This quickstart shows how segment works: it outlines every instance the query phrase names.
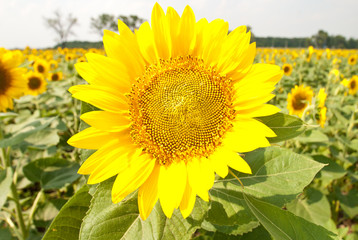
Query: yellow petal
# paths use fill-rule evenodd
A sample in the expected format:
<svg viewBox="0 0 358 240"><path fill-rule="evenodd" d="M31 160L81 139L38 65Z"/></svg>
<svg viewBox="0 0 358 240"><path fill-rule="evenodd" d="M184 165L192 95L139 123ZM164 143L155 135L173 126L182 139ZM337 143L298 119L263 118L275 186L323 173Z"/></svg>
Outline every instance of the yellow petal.
<svg viewBox="0 0 358 240"><path fill-rule="evenodd" d="M208 159L204 158L200 159L196 158L193 158L192 160L187 163L188 180L194 192L205 201L208 201L208 191L213 185L215 178L214 172L211 166L210 167L210 162Z"/></svg>
<svg viewBox="0 0 358 240"><path fill-rule="evenodd" d="M270 146L270 144L266 137L275 137L276 135L272 130L262 123L254 119L249 118L247 119L238 119L233 125L232 131L226 133L223 139L223 146L227 147L236 152L248 152L261 147L266 147Z"/></svg>
<svg viewBox="0 0 358 240"><path fill-rule="evenodd" d="M250 167L245 160L236 153L234 152L227 153L231 155L229 156L228 157L228 165L232 168L238 171L243 173L252 174L251 168Z"/></svg>
<svg viewBox="0 0 358 240"><path fill-rule="evenodd" d="M227 157L226 152L227 152L224 148L220 147L218 147L215 151L215 152L210 155L209 158L209 159L211 162L213 170L221 177L224 178L227 176L228 172L227 161Z"/></svg>
<svg viewBox="0 0 358 240"><path fill-rule="evenodd" d="M151 19L151 23L153 31L156 47L158 51L158 54L161 59L167 59L171 57L171 53L172 45L169 26L167 19L163 10L158 3L155 3L152 13Z"/></svg>
<svg viewBox="0 0 358 240"><path fill-rule="evenodd" d="M78 148L89 149L98 149L104 145L109 141L116 138L118 136L114 133L110 133L102 131L92 127L90 127L72 136L67 142L70 145Z"/></svg>
<svg viewBox="0 0 358 240"><path fill-rule="evenodd" d="M148 178L139 189L138 194L138 204L140 215L142 220L145 220L150 214L152 210L158 199L158 182L160 166L159 164L155 164L155 165L151 174Z"/></svg>
<svg viewBox="0 0 358 240"><path fill-rule="evenodd" d="M123 171L119 173L113 185L112 192L112 199L113 203L118 203L130 193L134 191L142 185L148 178L152 172L155 165L155 161L150 155L146 154L142 154L140 157L133 158L129 166Z"/></svg>
<svg viewBox="0 0 358 240"><path fill-rule="evenodd" d="M107 55L111 58L113 58L122 63L130 70L128 73L131 79L135 79L138 77L142 76L145 71L146 62L143 57L140 53L137 41L133 41L125 38L125 37L119 38L121 37L113 37L113 33L109 34L110 31L104 31L103 42L105 49Z"/></svg>
<svg viewBox="0 0 358 240"><path fill-rule="evenodd" d="M91 67L97 74L96 76L98 80L94 82L94 84L107 86L112 87L119 91L121 93L129 93L131 89L131 85L134 80L130 78L129 71L126 66L116 60L97 54L91 53L87 53L86 58L88 59L88 63Z"/></svg>
<svg viewBox="0 0 358 240"><path fill-rule="evenodd" d="M186 185L186 180L187 176L186 167L184 161L179 161L178 163L176 162L171 163L169 166L161 166L160 169L158 187L159 193L159 197L160 201L163 211L168 218L171 218L173 212L175 208L178 208L183 197L184 192Z"/></svg>
<svg viewBox="0 0 358 240"><path fill-rule="evenodd" d="M182 214L183 218L187 218L190 214L192 211L194 207L196 198L196 194L193 192L191 187L188 181L187 180L186 186L182 200L180 204L180 210Z"/></svg>
<svg viewBox="0 0 358 240"><path fill-rule="evenodd" d="M135 33L138 44L142 55L146 61L152 64L155 64L159 62L159 58L155 43L153 32L150 27L149 23L145 21Z"/></svg>
<svg viewBox="0 0 358 240"><path fill-rule="evenodd" d="M70 88L69 90L73 95L71 96L80 100L88 103L103 110L113 112L120 113L128 111L129 108L128 103L123 100L123 95L121 99L120 94L115 94L112 90L98 87L90 85L78 85Z"/></svg>
<svg viewBox="0 0 358 240"><path fill-rule="evenodd" d="M204 39L203 48L204 46L202 57L207 63L213 66L214 65L218 62L219 57L223 42L227 36L228 28L228 23L224 21L221 19L216 19L208 24L204 32Z"/></svg>
<svg viewBox="0 0 358 240"><path fill-rule="evenodd" d="M128 130L129 131L125 131L118 133L116 133L116 138L107 141L107 143L102 146L85 161L81 166L78 172L80 174L91 174L100 164L108 161L111 162L113 156L118 157L128 154L128 150L124 148L129 145L132 144L130 135L130 131Z"/></svg>
<svg viewBox="0 0 358 240"><path fill-rule="evenodd" d="M256 117L273 115L274 114L281 111L280 108L277 107L273 105L267 104L261 104L263 105L259 106L256 107L237 111L238 115L246 117Z"/></svg>
<svg viewBox="0 0 358 240"><path fill-rule="evenodd" d="M99 129L108 132L116 132L121 131L130 127L131 122L129 118L129 114L127 113L122 113L120 114L111 112L103 111L90 111L92 112L88 112L81 115L81 120L85 121L88 124L97 129Z"/></svg>
<svg viewBox="0 0 358 240"><path fill-rule="evenodd" d="M217 159L217 161L221 161L225 159L226 172L225 176L223 176L219 175L224 178L227 175L228 171L226 164L230 166L232 168L236 170L244 173L251 174L251 169L249 165L241 158L239 154L234 151L230 150L229 148L221 147L211 156L213 159Z"/></svg>
<svg viewBox="0 0 358 240"><path fill-rule="evenodd" d="M178 28L178 32L176 45L173 45L173 57L180 56L186 56L189 52L192 42L195 41L195 28L196 24L195 17L193 10L188 6L186 6L180 19Z"/></svg>

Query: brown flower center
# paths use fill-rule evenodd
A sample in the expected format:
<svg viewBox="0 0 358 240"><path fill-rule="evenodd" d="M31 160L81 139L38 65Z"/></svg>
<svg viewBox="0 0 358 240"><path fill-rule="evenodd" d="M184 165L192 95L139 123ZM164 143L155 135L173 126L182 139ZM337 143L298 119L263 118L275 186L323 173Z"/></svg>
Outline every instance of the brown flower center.
<svg viewBox="0 0 358 240"><path fill-rule="evenodd" d="M5 93L7 90L11 85L10 73L8 71L0 62L0 95Z"/></svg>
<svg viewBox="0 0 358 240"><path fill-rule="evenodd" d="M32 76L34 77L30 77L28 81L28 85L30 89L35 90L39 89L41 85L41 79L37 78L39 77Z"/></svg>
<svg viewBox="0 0 358 240"><path fill-rule="evenodd" d="M231 121L234 117L234 112L232 104L232 85L231 80L216 73L214 69L206 67L201 60L189 56L163 61L159 64L148 67L145 75L137 80L138 83L133 86L130 96L131 102L130 112L132 120L132 137L135 142L140 145L163 165L174 161L185 160L189 157L209 156L221 142L221 138L226 131L231 128Z"/></svg>
<svg viewBox="0 0 358 240"><path fill-rule="evenodd" d="M307 99L308 101L306 94L300 92L300 93L295 94L292 100L292 105L295 110L300 110L304 109L307 105Z"/></svg>

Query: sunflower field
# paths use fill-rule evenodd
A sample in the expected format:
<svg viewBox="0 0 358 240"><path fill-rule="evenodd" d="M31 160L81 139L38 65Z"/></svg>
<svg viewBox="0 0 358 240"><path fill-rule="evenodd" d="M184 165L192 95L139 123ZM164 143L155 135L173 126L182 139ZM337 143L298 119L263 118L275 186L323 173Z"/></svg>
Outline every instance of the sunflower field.
<svg viewBox="0 0 358 240"><path fill-rule="evenodd" d="M105 30L104 49L72 49L68 48L8 50L0 47L0 208L0 240L24 239L94 239L98 240L117 239L261 239L358 239L358 51L342 49L294 49L256 48L255 44L250 44L250 34L245 27L239 27L228 34L227 23L220 21L196 21L190 8L186 8L181 18L173 9L168 9L167 17L157 4L152 13L152 28L145 22L134 35L123 23L119 22L120 35ZM178 34L164 30L178 27ZM195 38L188 36L191 32L197 34ZM216 36L205 33L218 31Z"/></svg>

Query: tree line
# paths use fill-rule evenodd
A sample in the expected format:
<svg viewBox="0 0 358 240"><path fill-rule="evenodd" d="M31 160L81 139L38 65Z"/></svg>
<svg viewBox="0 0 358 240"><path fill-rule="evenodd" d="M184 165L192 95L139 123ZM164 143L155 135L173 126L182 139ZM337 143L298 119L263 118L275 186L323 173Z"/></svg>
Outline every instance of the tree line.
<svg viewBox="0 0 358 240"><path fill-rule="evenodd" d="M250 26L248 26L248 31L251 30L252 35L251 42L256 42L257 47L297 48L306 48L313 45L316 48L329 48L336 49L334 48L349 49L358 49L358 39L351 38L347 39L341 35L329 35L325 30L319 30L318 33L310 37L296 38L272 37L259 37L254 35ZM67 40L70 35L74 35L73 29L78 23L77 19L70 14L65 18L59 11L55 11L53 18L45 18L45 22L47 27L55 31L58 43L55 47L61 46L62 47L80 47L87 48L103 46L100 42L81 42L79 41L67 42ZM90 28L92 32L102 38L104 30L118 31L117 24L118 19L122 20L132 31L138 28L146 20L135 15L128 15L130 16L121 15L117 16L104 13L90 19Z"/></svg>

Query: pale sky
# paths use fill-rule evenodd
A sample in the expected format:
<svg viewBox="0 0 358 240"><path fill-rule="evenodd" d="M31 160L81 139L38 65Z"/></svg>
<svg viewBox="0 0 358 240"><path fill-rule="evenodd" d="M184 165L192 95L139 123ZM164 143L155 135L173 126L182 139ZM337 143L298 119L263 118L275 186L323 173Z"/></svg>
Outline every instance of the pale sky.
<svg viewBox="0 0 358 240"><path fill-rule="evenodd" d="M230 31L241 25L250 25L254 34L258 36L295 37L310 37L321 29L325 30L331 35L342 35L347 38L351 37L358 38L358 0L194 0L179 0L175 1L163 0L157 1L165 11L168 6L174 7L180 15L186 5L191 5L197 20L205 17L209 21L219 18L229 22ZM53 47L56 43L56 34L45 26L44 17L51 18L57 8L65 15L71 13L78 18L79 24L73 28L77 36L71 36L68 40L93 41L101 41L100 36L90 31L90 19L104 13L112 14L116 16L133 14L145 19L150 20L151 11L156 1L152 0L21 0L0 0L0 47L10 48L23 48L27 46L34 48Z"/></svg>

